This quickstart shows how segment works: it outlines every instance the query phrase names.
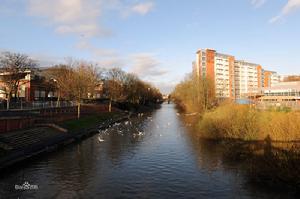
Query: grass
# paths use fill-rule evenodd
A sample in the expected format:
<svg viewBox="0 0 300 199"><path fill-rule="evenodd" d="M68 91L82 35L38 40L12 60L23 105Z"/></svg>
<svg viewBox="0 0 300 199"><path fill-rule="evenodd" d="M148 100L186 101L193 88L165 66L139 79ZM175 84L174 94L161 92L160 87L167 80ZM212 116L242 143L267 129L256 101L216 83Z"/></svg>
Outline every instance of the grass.
<svg viewBox="0 0 300 199"><path fill-rule="evenodd" d="M200 132L200 136L202 137L214 139L228 139L255 140L263 140L267 137L274 141L298 141L300 138L300 112L292 111L273 110L263 111L256 110L248 105L240 105L229 103L224 103L218 107L205 113L197 126Z"/></svg>
<svg viewBox="0 0 300 199"><path fill-rule="evenodd" d="M62 122L61 124L62 126L70 131L76 131L82 129L90 128L94 127L98 124L100 123L116 117L120 115L120 113L114 112L102 112L104 113L94 115L84 116L79 119L70 120Z"/></svg>

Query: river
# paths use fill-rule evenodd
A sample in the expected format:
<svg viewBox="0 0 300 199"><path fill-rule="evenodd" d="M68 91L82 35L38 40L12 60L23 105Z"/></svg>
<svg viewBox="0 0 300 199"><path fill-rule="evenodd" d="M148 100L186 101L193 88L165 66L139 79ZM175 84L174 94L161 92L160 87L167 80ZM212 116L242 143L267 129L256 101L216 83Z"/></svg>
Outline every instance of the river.
<svg viewBox="0 0 300 199"><path fill-rule="evenodd" d="M62 149L47 154L25 163L0 176L0 198L106 198L274 198L276 194L248 184L242 169L238 165L224 163L216 145L204 144L197 139L197 135L191 128L185 116L178 114L173 104L163 104L161 108L141 117L134 119L130 122L125 122L116 125L79 143L70 145ZM32 185L37 185L36 189L19 191L15 189L15 185L22 185L25 181Z"/></svg>

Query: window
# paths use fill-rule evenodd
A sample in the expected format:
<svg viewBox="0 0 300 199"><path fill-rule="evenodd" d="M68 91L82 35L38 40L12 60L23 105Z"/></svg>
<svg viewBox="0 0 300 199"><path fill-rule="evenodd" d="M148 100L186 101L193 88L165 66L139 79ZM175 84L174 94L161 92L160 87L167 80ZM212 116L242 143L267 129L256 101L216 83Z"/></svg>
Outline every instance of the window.
<svg viewBox="0 0 300 199"><path fill-rule="evenodd" d="M34 92L34 96L35 98L39 98L39 90L35 90Z"/></svg>
<svg viewBox="0 0 300 199"><path fill-rule="evenodd" d="M40 93L40 97L45 98L45 91L41 91Z"/></svg>

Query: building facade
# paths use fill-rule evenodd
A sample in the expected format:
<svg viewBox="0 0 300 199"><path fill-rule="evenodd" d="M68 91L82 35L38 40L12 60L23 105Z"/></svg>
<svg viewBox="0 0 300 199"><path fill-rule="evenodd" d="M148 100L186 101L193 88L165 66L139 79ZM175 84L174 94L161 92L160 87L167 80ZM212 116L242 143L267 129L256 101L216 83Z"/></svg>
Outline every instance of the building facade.
<svg viewBox="0 0 300 199"><path fill-rule="evenodd" d="M279 82L279 77L276 72L264 70L261 65L240 60L236 60L234 56L220 53L212 49L201 49L196 52L196 60L193 64L193 72L197 77L202 78L206 78L211 79L214 84L215 92L215 96L219 98L243 99L255 96L261 94L264 87L269 87L275 85Z"/></svg>
<svg viewBox="0 0 300 199"><path fill-rule="evenodd" d="M17 91L12 93L12 98L16 98L21 99L25 102L36 101L41 101L50 100L57 97L57 94L54 87L48 82L47 82L43 76L35 74L30 71L26 71L22 79L19 80ZM11 74L4 73L0 73L0 99L5 100L8 96L6 84L2 80L3 76L8 76Z"/></svg>
<svg viewBox="0 0 300 199"><path fill-rule="evenodd" d="M201 50L197 51L196 57L196 61L194 65L194 71L199 78L204 77L209 79L214 82L215 93L217 97L224 98L234 98L235 92L234 69L234 64L235 60L234 56L218 53L214 50L210 49Z"/></svg>
<svg viewBox="0 0 300 199"><path fill-rule="evenodd" d="M281 82L276 84L275 86L269 87L264 88L263 92L264 94L262 97L258 98L257 102L257 106L260 108L265 109L273 106L278 107L289 107L293 109L300 110L300 81L296 81L292 82Z"/></svg>
<svg viewBox="0 0 300 199"><path fill-rule="evenodd" d="M261 76L260 67L259 65L243 61L235 61L235 83L236 87L235 91L236 95L236 98L239 99L247 98L247 97L258 93L261 88L262 84Z"/></svg>

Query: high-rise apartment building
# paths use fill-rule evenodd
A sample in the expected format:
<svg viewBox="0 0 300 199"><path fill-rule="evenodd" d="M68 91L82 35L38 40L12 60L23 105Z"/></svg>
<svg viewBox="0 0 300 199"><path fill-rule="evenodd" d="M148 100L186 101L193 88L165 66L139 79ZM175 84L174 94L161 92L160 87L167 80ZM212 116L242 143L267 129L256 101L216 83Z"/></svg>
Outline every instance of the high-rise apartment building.
<svg viewBox="0 0 300 199"><path fill-rule="evenodd" d="M220 97L229 98L234 98L235 91L234 74L234 62L235 58L233 56L224 54L218 53L214 50L210 49L201 50L197 51L196 60L194 67L194 71L198 77L205 77L212 80L214 83L216 97Z"/></svg>
<svg viewBox="0 0 300 199"><path fill-rule="evenodd" d="M258 93L261 88L261 82L262 82L261 78L261 74L260 70L261 68L259 65L251 63L244 61L237 60L236 62L235 60L235 83L236 87L235 91L237 100L238 99L245 98L250 95L253 94L251 95Z"/></svg>
<svg viewBox="0 0 300 199"><path fill-rule="evenodd" d="M264 87L269 87L279 82L279 77L276 72L268 71L265 70L258 64L248 62L239 60L236 60L234 56L225 54L219 53L212 49L199 49L196 54L196 60L193 64L193 72L197 77L202 78L207 78L213 81L215 90L216 97L222 98L226 98L241 99L245 98L259 94Z"/></svg>

